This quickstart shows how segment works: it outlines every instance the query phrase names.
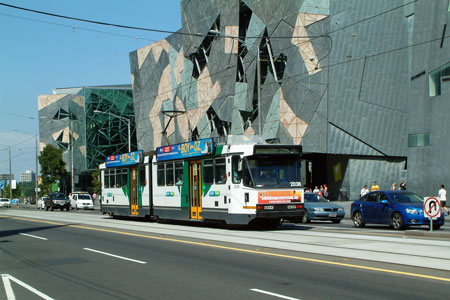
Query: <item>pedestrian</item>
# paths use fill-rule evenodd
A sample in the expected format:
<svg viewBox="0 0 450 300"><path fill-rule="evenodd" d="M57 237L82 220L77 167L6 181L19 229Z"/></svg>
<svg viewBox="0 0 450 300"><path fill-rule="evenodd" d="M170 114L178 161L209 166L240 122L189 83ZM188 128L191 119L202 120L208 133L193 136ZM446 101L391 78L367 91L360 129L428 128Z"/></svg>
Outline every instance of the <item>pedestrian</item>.
<svg viewBox="0 0 450 300"><path fill-rule="evenodd" d="M395 181L392 185L392 190L394 190L394 191L398 188L395 186L397 186Z"/></svg>
<svg viewBox="0 0 450 300"><path fill-rule="evenodd" d="M440 202L441 207L445 210L446 214L449 215L449 211L447 207L446 206L446 195L447 193L445 189L443 184L441 184L440 187L440 189L438 193L438 197Z"/></svg>
<svg viewBox="0 0 450 300"><path fill-rule="evenodd" d="M324 188L323 185L320 185L319 193L323 196L324 192Z"/></svg>
<svg viewBox="0 0 450 300"><path fill-rule="evenodd" d="M364 196L365 194L369 193L369 191L367 185L364 185L364 186L360 193L360 197Z"/></svg>
<svg viewBox="0 0 450 300"><path fill-rule="evenodd" d="M323 197L326 198L328 197L328 188L326 184L324 184L324 188Z"/></svg>
<svg viewBox="0 0 450 300"><path fill-rule="evenodd" d="M400 191L401 190L406 190L406 184L402 178L400 185L399 186Z"/></svg>
<svg viewBox="0 0 450 300"><path fill-rule="evenodd" d="M371 191L379 191L380 190L379 186L378 186L376 181L374 181L373 185L371 187Z"/></svg>
<svg viewBox="0 0 450 300"><path fill-rule="evenodd" d="M316 185L313 191L313 193L318 193L321 191L318 189L318 185L317 187Z"/></svg>

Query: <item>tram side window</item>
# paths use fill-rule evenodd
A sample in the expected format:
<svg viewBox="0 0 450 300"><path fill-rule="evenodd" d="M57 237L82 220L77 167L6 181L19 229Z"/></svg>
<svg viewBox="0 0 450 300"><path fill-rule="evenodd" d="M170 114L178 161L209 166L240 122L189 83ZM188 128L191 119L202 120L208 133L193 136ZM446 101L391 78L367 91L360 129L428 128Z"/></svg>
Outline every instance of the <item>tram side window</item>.
<svg viewBox="0 0 450 300"><path fill-rule="evenodd" d="M226 182L226 173L225 162L225 158L219 158L215 160L215 180L216 184L225 184Z"/></svg>
<svg viewBox="0 0 450 300"><path fill-rule="evenodd" d="M110 187L113 188L115 187L115 181L116 183L115 176L115 171L117 170L113 169L110 169L109 178Z"/></svg>
<svg viewBox="0 0 450 300"><path fill-rule="evenodd" d="M241 173L239 170L239 163L240 157L236 155L232 157L232 182L235 184L239 184L241 181Z"/></svg>
<svg viewBox="0 0 450 300"><path fill-rule="evenodd" d="M115 181L116 179L115 183L115 187L118 188L122 187L122 177L121 179L122 174L122 170L120 169L116 169L115 172L116 172Z"/></svg>
<svg viewBox="0 0 450 300"><path fill-rule="evenodd" d="M166 163L166 185L169 186L173 186L174 184L174 164L172 163Z"/></svg>
<svg viewBox="0 0 450 300"><path fill-rule="evenodd" d="M145 166L139 166L139 184L140 186L144 186L146 185Z"/></svg>
<svg viewBox="0 0 450 300"><path fill-rule="evenodd" d="M175 165L175 184L178 186L183 184L183 163L181 162L176 162Z"/></svg>
<svg viewBox="0 0 450 300"><path fill-rule="evenodd" d="M109 188L109 170L104 170L103 173L103 178L102 180L104 189L105 188Z"/></svg>
<svg viewBox="0 0 450 300"><path fill-rule="evenodd" d="M122 170L121 175L122 173L121 178L121 186L123 187L128 185L128 170L126 169L122 169L121 172Z"/></svg>
<svg viewBox="0 0 450 300"><path fill-rule="evenodd" d="M214 176L213 171L213 160L209 159L208 160L204 160L203 173L203 182L206 184L213 184L213 180Z"/></svg>
<svg viewBox="0 0 450 300"><path fill-rule="evenodd" d="M160 186L164 186L165 184L165 179L164 164L161 164L157 165L157 185Z"/></svg>

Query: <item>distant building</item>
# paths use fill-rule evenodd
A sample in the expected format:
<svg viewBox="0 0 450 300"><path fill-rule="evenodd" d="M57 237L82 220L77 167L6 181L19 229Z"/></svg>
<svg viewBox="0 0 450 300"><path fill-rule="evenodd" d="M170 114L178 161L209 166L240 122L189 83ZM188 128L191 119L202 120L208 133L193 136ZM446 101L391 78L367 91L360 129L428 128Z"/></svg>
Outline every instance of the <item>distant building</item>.
<svg viewBox="0 0 450 300"><path fill-rule="evenodd" d="M62 150L66 168L69 173L73 172L75 190L88 190L90 186L90 172L96 169L100 163L105 162L107 156L114 154L124 153L128 152L128 119L130 124L131 140L131 151L136 150L136 143L134 119L134 110L131 85L113 85L109 86L99 86L64 88L53 89L53 94L38 96L40 144L40 152L46 145L50 144Z"/></svg>
<svg viewBox="0 0 450 300"><path fill-rule="evenodd" d="M26 170L25 172L20 174L20 181L23 182L34 182L35 180L35 174L34 172L30 170Z"/></svg>

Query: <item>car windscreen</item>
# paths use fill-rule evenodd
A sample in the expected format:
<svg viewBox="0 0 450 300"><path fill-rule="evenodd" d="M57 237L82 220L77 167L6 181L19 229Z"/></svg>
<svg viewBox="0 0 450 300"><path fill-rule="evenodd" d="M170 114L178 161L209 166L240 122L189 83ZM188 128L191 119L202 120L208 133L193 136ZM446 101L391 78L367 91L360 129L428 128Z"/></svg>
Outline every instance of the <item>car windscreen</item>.
<svg viewBox="0 0 450 300"><path fill-rule="evenodd" d="M1 199L0 201L3 202L9 202L9 199Z"/></svg>
<svg viewBox="0 0 450 300"><path fill-rule="evenodd" d="M421 197L414 193L392 193L391 192L390 197L394 204L395 203L423 203L423 199Z"/></svg>
<svg viewBox="0 0 450 300"><path fill-rule="evenodd" d="M301 163L299 155L254 155L245 159L243 165L243 169L244 185L248 186L263 187L301 187Z"/></svg>
<svg viewBox="0 0 450 300"><path fill-rule="evenodd" d="M64 194L60 193L59 194L55 194L50 197L51 198L57 200L66 200L67 198Z"/></svg>
<svg viewBox="0 0 450 300"><path fill-rule="evenodd" d="M305 194L304 197L305 202L328 202L327 200L322 197L319 196L321 195L315 194Z"/></svg>
<svg viewBox="0 0 450 300"><path fill-rule="evenodd" d="M82 199L90 200L91 199L89 195L78 195L78 198L79 200Z"/></svg>

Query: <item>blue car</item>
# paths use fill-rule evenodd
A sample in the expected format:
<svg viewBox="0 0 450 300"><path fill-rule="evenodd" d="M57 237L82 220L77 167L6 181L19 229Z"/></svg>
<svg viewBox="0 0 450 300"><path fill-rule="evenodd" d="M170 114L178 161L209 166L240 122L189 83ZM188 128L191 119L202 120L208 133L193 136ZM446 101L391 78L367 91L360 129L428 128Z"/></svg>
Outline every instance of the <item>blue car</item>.
<svg viewBox="0 0 450 300"><path fill-rule="evenodd" d="M334 223L340 223L345 214L344 207L334 204L330 202L326 199L315 193L305 192L304 197L304 201L305 213L302 219L302 223L307 223L313 220L328 220Z"/></svg>
<svg viewBox="0 0 450 300"><path fill-rule="evenodd" d="M423 208L423 199L415 193L408 191L375 191L362 196L359 200L355 201L351 204L351 214L355 227L363 227L366 223L379 224L389 224L393 229L399 230L412 225L430 225L429 219L424 215ZM439 229L445 222L444 214L441 210L441 216L437 220L433 220L433 229Z"/></svg>

